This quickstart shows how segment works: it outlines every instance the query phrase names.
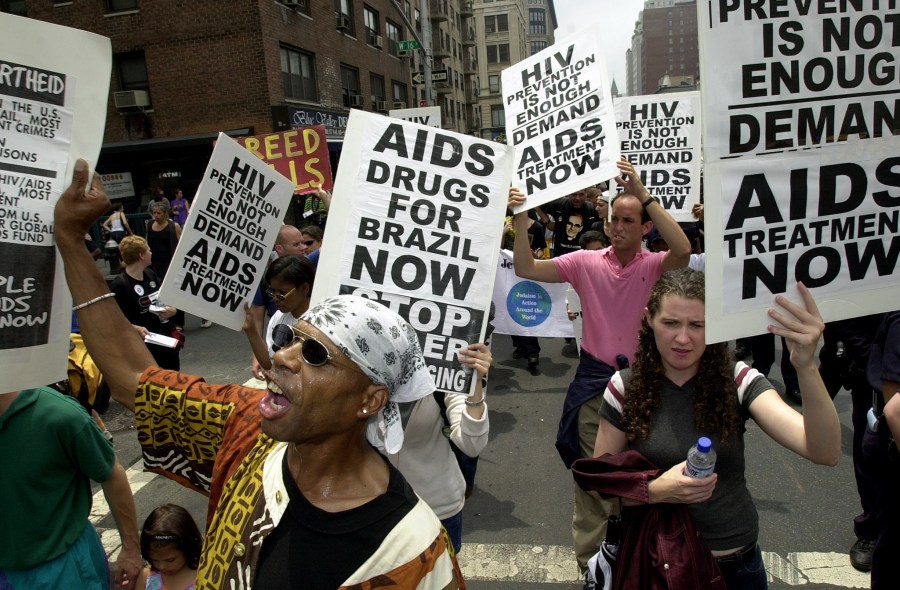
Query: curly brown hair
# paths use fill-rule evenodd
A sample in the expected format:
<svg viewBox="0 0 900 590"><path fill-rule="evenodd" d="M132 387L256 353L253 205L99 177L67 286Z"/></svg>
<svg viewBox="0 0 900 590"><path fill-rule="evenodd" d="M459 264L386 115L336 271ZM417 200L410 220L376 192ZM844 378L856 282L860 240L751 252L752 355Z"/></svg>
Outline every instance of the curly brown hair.
<svg viewBox="0 0 900 590"><path fill-rule="evenodd" d="M741 421L737 402L736 387L733 376L733 362L727 342L707 345L701 357L695 380L696 393L694 400L695 427L707 435L717 434L724 445L730 436L740 431ZM628 441L646 440L649 434L652 415L659 405L659 395L663 385L664 369L652 327L646 317L642 321L637 352L632 367L632 377L626 390L622 419ZM685 268L664 273L652 289L647 306L651 319L659 313L664 297L673 296L705 302L704 273Z"/></svg>

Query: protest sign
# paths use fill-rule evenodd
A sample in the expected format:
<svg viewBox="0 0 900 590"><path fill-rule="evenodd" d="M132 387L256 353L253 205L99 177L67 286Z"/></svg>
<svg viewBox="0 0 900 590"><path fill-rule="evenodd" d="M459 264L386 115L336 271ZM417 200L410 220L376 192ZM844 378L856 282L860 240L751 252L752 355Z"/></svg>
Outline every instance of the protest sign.
<svg viewBox="0 0 900 590"><path fill-rule="evenodd" d="M297 195L315 193L320 186L324 190L331 190L333 183L325 129L323 124L274 133L236 138L237 142L263 161L271 168L277 171L293 182L295 186L294 191Z"/></svg>
<svg viewBox="0 0 900 590"><path fill-rule="evenodd" d="M351 293L378 301L405 317L418 333L427 363L439 390L454 393L470 392L474 384L471 373L457 361L457 349L483 339L491 300L509 184L507 163L508 147L495 142L376 115L352 109L313 291L313 303L330 295Z"/></svg>
<svg viewBox="0 0 900 590"><path fill-rule="evenodd" d="M703 84L705 224L707 251L707 340L715 342L764 332L769 321L766 312L779 292L799 302L795 284L799 280L811 288L826 322L895 309L900 278L897 264L900 253L900 197L900 150L898 106L900 87L897 58L897 11L894 3L866 1L832 2L760 3L736 0L711 4L700 12L701 71L712 84Z"/></svg>
<svg viewBox="0 0 900 590"><path fill-rule="evenodd" d="M641 177L643 183L651 195L659 198L662 205L676 221L693 222L692 205L700 200L701 149L700 92L684 92L668 94L618 98L614 99L616 123L620 142L621 155L634 165ZM622 192L622 187L617 185L617 192Z"/></svg>
<svg viewBox="0 0 900 590"><path fill-rule="evenodd" d="M441 128L441 109L437 106L429 107L391 110L387 113L390 117L424 125Z"/></svg>
<svg viewBox="0 0 900 590"><path fill-rule="evenodd" d="M69 183L76 158L95 162L102 142L111 68L111 49L109 39L74 29L0 13L0 132L0 392L39 386L66 378L68 342L71 325L71 300L53 240L53 212L57 199ZM54 51L53 47L78 47L78 52Z"/></svg>
<svg viewBox="0 0 900 590"><path fill-rule="evenodd" d="M516 275L513 266L513 252L506 250L501 250L493 292L493 299L495 310L495 317L492 323L496 333L505 334L542 337L573 337L573 326L566 313L566 299L567 283L545 283L522 279Z"/></svg>
<svg viewBox="0 0 900 590"><path fill-rule="evenodd" d="M527 208L531 208L617 176L616 162L619 158L619 144L613 113L610 85L597 32L604 27L598 24L566 39L502 71L501 75L506 125L506 141L515 148L513 184L528 197ZM514 212L525 210L525 205Z"/></svg>
<svg viewBox="0 0 900 590"><path fill-rule="evenodd" d="M242 304L253 297L266 266L294 188L294 183L249 153L225 134L220 132L214 150L195 197L191 211L159 293L159 302L194 314L235 330L241 330L245 314Z"/></svg>

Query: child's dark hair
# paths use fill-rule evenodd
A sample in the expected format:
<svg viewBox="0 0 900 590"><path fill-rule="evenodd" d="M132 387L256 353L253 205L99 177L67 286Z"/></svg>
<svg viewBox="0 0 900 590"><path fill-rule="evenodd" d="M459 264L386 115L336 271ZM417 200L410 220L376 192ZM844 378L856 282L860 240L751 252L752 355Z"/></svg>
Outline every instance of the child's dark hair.
<svg viewBox="0 0 900 590"><path fill-rule="evenodd" d="M174 504L165 504L153 510L144 522L140 537L140 547L142 556L149 561L149 553L151 549L171 546L175 546L183 553L186 563L190 569L196 570L199 565L202 546L202 538L196 523L186 509Z"/></svg>
<svg viewBox="0 0 900 590"><path fill-rule="evenodd" d="M265 277L266 282L270 282L276 277L296 287L306 284L310 285L309 292L311 293L315 277L316 267L304 256L288 255L276 259L271 262L266 270Z"/></svg>

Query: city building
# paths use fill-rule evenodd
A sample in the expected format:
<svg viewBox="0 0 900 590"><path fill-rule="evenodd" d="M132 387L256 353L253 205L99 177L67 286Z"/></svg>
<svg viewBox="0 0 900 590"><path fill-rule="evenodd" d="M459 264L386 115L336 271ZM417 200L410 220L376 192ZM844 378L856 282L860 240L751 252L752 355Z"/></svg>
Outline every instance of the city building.
<svg viewBox="0 0 900 590"><path fill-rule="evenodd" d="M628 79L626 85L628 95L650 94L665 91L696 89L699 78L699 60L696 0L646 0L635 27L630 52L626 54ZM670 83L674 80L679 81L674 86Z"/></svg>
<svg viewBox="0 0 900 590"><path fill-rule="evenodd" d="M480 90L471 132L485 139L505 140L505 116L501 90L501 71L506 68L554 44L554 33L557 23L553 0L476 0L474 4L476 48L475 76Z"/></svg>

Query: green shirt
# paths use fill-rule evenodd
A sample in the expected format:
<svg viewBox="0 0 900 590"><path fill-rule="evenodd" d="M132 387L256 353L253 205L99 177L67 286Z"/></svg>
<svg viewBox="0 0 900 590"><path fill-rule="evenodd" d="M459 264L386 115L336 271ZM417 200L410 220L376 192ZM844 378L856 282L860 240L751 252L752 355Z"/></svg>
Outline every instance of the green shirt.
<svg viewBox="0 0 900 590"><path fill-rule="evenodd" d="M0 507L0 568L21 570L35 567L59 556L70 548L87 526L92 500L91 481L104 482L110 477L116 458L112 445L77 401L48 388L22 390L0 419Z"/></svg>

